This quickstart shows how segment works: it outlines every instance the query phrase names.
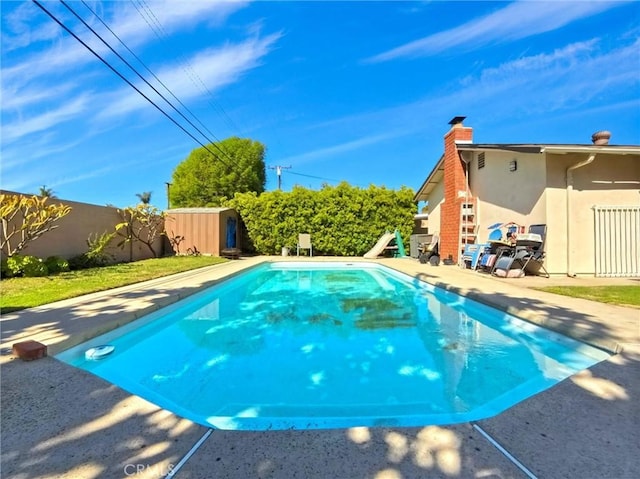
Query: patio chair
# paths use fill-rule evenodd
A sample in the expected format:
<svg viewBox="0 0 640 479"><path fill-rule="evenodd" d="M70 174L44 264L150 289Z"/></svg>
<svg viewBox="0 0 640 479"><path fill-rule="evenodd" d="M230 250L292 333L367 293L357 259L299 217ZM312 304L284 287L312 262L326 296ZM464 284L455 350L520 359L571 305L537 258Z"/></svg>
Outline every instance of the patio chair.
<svg viewBox="0 0 640 479"><path fill-rule="evenodd" d="M473 270L476 270L478 266L481 259L485 253L488 246L487 244L477 244L466 244L461 258L462 261L461 266L466 267L468 262L468 267Z"/></svg>
<svg viewBox="0 0 640 479"><path fill-rule="evenodd" d="M551 278L543 263L546 254L542 251L532 253L524 259L526 260L523 266L523 270L527 274L539 276L543 275L541 272L541 270L546 278Z"/></svg>
<svg viewBox="0 0 640 479"><path fill-rule="evenodd" d="M526 255L526 251L515 251L515 249L513 254L508 254L498 257L491 272L492 275L500 277L513 278L520 278L525 276L524 265L524 256Z"/></svg>
<svg viewBox="0 0 640 479"><path fill-rule="evenodd" d="M433 265L439 265L440 260L439 251L439 234L433 234L430 244L424 243L419 244L420 252L418 258L420 263L425 264L428 262Z"/></svg>
<svg viewBox="0 0 640 479"><path fill-rule="evenodd" d="M303 234L299 234L298 242L297 247L297 256L301 255L300 254L300 250L309 249L309 256L313 257L313 248L311 240L311 235L307 233Z"/></svg>
<svg viewBox="0 0 640 479"><path fill-rule="evenodd" d="M525 274L536 275L542 275L541 270L548 279L550 276L543 263L545 256L544 247L546 236L547 228L545 224L536 224L529 227L527 235L521 235L516 243L516 248L520 250L524 261L523 268Z"/></svg>
<svg viewBox="0 0 640 479"><path fill-rule="evenodd" d="M478 264L478 270L485 272L492 273L497 259L505 254L509 253L511 248L506 241L503 241L503 233L501 229L503 223L496 223L488 228L492 230L488 236L488 242Z"/></svg>
<svg viewBox="0 0 640 479"><path fill-rule="evenodd" d="M548 279L550 276L543 264L544 256L544 251L543 247L546 239L546 225L542 224L538 224L529 226L528 233L517 236L514 247L510 253L498 257L491 274L502 277L522 277L527 274L534 275L541 275L541 270Z"/></svg>

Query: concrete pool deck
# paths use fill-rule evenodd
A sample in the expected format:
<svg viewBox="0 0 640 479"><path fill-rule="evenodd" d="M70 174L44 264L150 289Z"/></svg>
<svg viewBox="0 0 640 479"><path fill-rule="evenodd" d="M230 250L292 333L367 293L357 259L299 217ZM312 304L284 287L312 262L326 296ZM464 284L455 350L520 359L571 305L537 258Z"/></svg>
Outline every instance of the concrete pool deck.
<svg viewBox="0 0 640 479"><path fill-rule="evenodd" d="M475 424L413 428L358 428L312 431L273 431L261 432L213 431L193 450L209 429L179 417L98 378L49 357L28 363L14 358L10 350L12 344L32 338L47 344L51 355L190 294L221 279L263 261L297 258L255 257L232 262L2 316L1 393L1 478L31 478L166 477L187 456L173 478L370 478L382 479L433 478L531 478L488 441L485 432L538 478L633 478L640 472L640 310L553 295L530 289L538 285L612 283L640 285L638 280L610 280L551 278L498 279L453 266L432 267L410 259L384 259L376 261L434 285L452 290L598 346L620 353L499 414ZM315 258L319 261L342 258Z"/></svg>

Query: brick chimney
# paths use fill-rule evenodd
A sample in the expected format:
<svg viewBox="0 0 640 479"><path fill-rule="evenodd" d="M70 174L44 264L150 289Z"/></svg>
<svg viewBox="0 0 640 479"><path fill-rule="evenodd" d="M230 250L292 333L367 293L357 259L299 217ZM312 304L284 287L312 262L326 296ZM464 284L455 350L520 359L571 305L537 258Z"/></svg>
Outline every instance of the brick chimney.
<svg viewBox="0 0 640 479"><path fill-rule="evenodd" d="M444 200L441 211L440 228L440 252L441 258L445 259L451 256L456 263L460 254L461 206L465 201L466 182L465 165L457 149L456 142L472 142L473 130L463 125L464 117L457 116L450 121L451 129L444 135Z"/></svg>

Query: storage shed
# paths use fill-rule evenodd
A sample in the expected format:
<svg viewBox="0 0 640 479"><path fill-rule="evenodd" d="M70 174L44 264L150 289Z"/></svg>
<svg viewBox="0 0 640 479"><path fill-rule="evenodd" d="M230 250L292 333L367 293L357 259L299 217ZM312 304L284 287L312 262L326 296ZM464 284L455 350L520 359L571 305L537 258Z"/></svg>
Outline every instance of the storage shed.
<svg viewBox="0 0 640 479"><path fill-rule="evenodd" d="M223 250L239 252L240 238L239 218L238 213L232 208L210 207L208 208L179 208L166 210L165 231L171 247L176 254L206 254L216 256L224 255Z"/></svg>

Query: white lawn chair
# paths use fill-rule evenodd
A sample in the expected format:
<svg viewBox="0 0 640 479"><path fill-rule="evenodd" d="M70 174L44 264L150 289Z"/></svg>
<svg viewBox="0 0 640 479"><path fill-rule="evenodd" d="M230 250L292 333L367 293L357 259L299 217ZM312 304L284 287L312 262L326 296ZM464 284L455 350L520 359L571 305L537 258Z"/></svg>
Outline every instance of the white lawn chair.
<svg viewBox="0 0 640 479"><path fill-rule="evenodd" d="M306 233L304 234L299 234L299 237L297 247L297 256L299 256L301 248L302 249L308 249L309 251L309 255L313 257L313 249L311 241L311 235Z"/></svg>

